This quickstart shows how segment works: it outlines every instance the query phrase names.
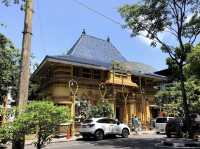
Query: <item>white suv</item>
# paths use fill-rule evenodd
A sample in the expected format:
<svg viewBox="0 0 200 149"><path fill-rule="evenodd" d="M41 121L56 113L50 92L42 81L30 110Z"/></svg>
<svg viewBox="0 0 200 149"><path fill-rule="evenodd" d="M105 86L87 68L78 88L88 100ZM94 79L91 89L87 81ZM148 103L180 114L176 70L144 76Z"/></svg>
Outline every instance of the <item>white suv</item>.
<svg viewBox="0 0 200 149"><path fill-rule="evenodd" d="M171 119L173 119L173 117L157 117L156 119L155 126L156 132L157 134L161 133L165 133L165 129L168 121Z"/></svg>
<svg viewBox="0 0 200 149"><path fill-rule="evenodd" d="M105 135L120 135L125 138L127 138L129 136L130 132L130 130L128 126L117 121L113 119L104 117L102 118L93 118L85 120L81 125L80 129L80 133L83 137L84 138L91 137L89 136L93 136L97 139L95 140L101 140L103 139Z"/></svg>

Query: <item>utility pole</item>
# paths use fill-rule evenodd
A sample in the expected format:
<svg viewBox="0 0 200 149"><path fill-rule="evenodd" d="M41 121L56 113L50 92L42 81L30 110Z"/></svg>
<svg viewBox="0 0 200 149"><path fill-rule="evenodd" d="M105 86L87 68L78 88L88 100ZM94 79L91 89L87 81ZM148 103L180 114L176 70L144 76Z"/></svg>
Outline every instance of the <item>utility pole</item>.
<svg viewBox="0 0 200 149"><path fill-rule="evenodd" d="M23 36L22 47L21 60L19 84L18 100L17 102L19 109L19 116L22 112L23 114L23 108L26 104L28 99L28 90L29 86L30 70L29 66L30 64L31 45L32 31L32 23L33 5L33 0L26 0L25 3L25 12L24 27ZM14 149L24 149L24 144L25 140L24 137L20 139L13 142L12 147Z"/></svg>
<svg viewBox="0 0 200 149"><path fill-rule="evenodd" d="M23 35L22 48L21 59L22 57L20 72L19 90L18 103L19 108L20 108L21 110L22 106L26 105L28 98L29 79L30 75L30 67L29 69L30 61L31 47L32 29L32 23L33 5L33 0L26 0L25 9L25 13L24 28Z"/></svg>

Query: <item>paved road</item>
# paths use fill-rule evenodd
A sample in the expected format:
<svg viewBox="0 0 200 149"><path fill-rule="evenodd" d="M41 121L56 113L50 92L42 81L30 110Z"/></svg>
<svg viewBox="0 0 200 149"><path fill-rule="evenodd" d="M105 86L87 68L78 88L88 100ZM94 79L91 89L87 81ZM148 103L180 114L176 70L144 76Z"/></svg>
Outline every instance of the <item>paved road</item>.
<svg viewBox="0 0 200 149"><path fill-rule="evenodd" d="M161 142L160 141L162 137L163 139L164 135L148 134L143 134L141 135L132 135L128 138L124 139L125 138L108 138L104 140L100 141L88 140L87 141L83 140L80 139L76 141L66 142L52 143L45 147L45 149L155 149L155 143ZM31 145L27 146L26 145L26 149L33 149L33 146L29 146Z"/></svg>

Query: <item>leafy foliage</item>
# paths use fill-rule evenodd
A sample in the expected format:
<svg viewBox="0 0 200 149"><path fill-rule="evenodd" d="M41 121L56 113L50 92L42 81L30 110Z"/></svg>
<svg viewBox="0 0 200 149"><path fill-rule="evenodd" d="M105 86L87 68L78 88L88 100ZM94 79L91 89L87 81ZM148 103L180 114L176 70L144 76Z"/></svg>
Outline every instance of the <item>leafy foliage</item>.
<svg viewBox="0 0 200 149"><path fill-rule="evenodd" d="M188 55L187 62L188 64L186 66L186 74L189 76L193 75L194 76L200 79L200 44L197 45L197 46L193 48L191 53L189 54Z"/></svg>
<svg viewBox="0 0 200 149"><path fill-rule="evenodd" d="M90 106L88 102L82 99L77 99L75 100L79 102L77 103L76 104L76 113L75 120L78 122L82 122L86 119L88 118L89 114L89 112Z"/></svg>
<svg viewBox="0 0 200 149"><path fill-rule="evenodd" d="M4 145L7 141L11 140L11 139L13 136L13 131L14 133L12 125L9 123L5 124L7 125L3 124L0 128L0 144L3 143Z"/></svg>
<svg viewBox="0 0 200 149"><path fill-rule="evenodd" d="M180 83L176 83L178 82L171 84L168 85L162 90L157 93L156 98L157 104L159 104L163 109L165 111L169 114L167 115L183 116L184 114L183 108L183 104L181 101L182 98L181 93ZM189 102L189 108L190 112L198 113L200 110L200 106L199 108L200 102L200 80L196 79L188 79L185 84L186 86L187 97Z"/></svg>
<svg viewBox="0 0 200 149"><path fill-rule="evenodd" d="M119 9L119 11L127 24L124 26L132 29L132 36L141 35L139 34L144 34L147 38L152 39L152 45L159 43L163 46L163 50L167 52L173 48L167 45L166 43L160 40L158 34L166 32L174 36L180 42L178 38L182 37L186 39L186 43L193 44L196 38L200 32L200 27L199 18L200 20L199 11L199 7L200 1L196 0L182 0L184 1L176 0L143 0L137 4L129 5L125 5ZM174 51L178 57L178 52L179 51L175 52L177 46L175 46Z"/></svg>
<svg viewBox="0 0 200 149"><path fill-rule="evenodd" d="M0 138L1 142L5 142L11 140L16 140L24 136L29 134L36 133L37 135L37 140L35 143L36 147L39 149L46 143L50 142L53 134L56 132L56 128L57 128L59 124L66 122L69 118L69 110L65 107L61 107L55 106L52 102L44 101L33 101L33 102L27 105L25 110L24 113L20 114L14 121L4 126L0 129L0 133L1 132L5 134L2 136L0 134Z"/></svg>
<svg viewBox="0 0 200 149"><path fill-rule="evenodd" d="M54 106L54 104L50 102L43 101L41 102L32 102L26 109L27 113L31 113L31 116L29 116L31 120L31 126L35 126L37 127L33 129L36 130L37 130L37 142L35 143L37 147L37 148L41 148L46 142L50 141L52 137L51 135L55 132L58 125L67 121L68 118L69 120L69 114L70 112L64 107L58 107Z"/></svg>
<svg viewBox="0 0 200 149"><path fill-rule="evenodd" d="M1 3L5 5L6 6L10 6L12 4L19 4L26 1L27 0L1 0Z"/></svg>
<svg viewBox="0 0 200 149"><path fill-rule="evenodd" d="M88 118L93 117L108 117L113 116L113 111L111 106L110 103L106 102L103 102L101 101L94 105L89 104L87 101L81 99L77 99L77 101L79 101L76 105L76 121L79 122L77 121L81 122Z"/></svg>
<svg viewBox="0 0 200 149"><path fill-rule="evenodd" d="M2 101L2 97L5 95L7 95L8 89L8 87L12 87L12 94L16 97L18 75L19 71L19 65L20 55L18 49L15 48L9 39L8 39L2 34L0 34L0 101Z"/></svg>
<svg viewBox="0 0 200 149"><path fill-rule="evenodd" d="M108 117L112 116L113 113L111 105L107 102L101 102L97 103L97 105L93 106L90 107L89 116L90 117Z"/></svg>
<svg viewBox="0 0 200 149"><path fill-rule="evenodd" d="M132 32L132 36L142 35L151 40L151 46L155 47L157 44L161 45L161 50L169 55L168 63L172 65L173 67L177 68L178 79L180 80L180 84L183 102L184 111L187 125L187 130L189 130L189 115L188 102L185 85L184 83L185 79L183 68L185 64L187 55L191 50L191 48L200 34L200 0L142 0L137 4L129 5L125 5L119 9L120 14L124 19L126 23L125 27L129 28ZM161 38L162 33L168 36L168 39L173 40L173 42L168 41Z"/></svg>

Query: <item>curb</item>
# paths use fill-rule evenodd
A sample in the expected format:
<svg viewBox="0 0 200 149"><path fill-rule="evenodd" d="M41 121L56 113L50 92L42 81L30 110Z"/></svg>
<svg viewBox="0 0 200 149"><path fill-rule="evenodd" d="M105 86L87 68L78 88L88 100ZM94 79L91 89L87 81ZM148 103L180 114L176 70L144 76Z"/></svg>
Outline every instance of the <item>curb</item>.
<svg viewBox="0 0 200 149"><path fill-rule="evenodd" d="M131 135L135 135L148 134L154 134L156 132L154 131L138 131L138 134L137 134L133 131L131 131Z"/></svg>
<svg viewBox="0 0 200 149"><path fill-rule="evenodd" d="M68 139L65 137L61 137L63 138L53 138L51 142L49 143L55 143L53 144L58 143L69 142L74 141L80 138L81 137L72 137ZM29 145L27 146L32 145L33 145L33 141L35 140L30 140L28 141L27 142L26 140L25 145Z"/></svg>

